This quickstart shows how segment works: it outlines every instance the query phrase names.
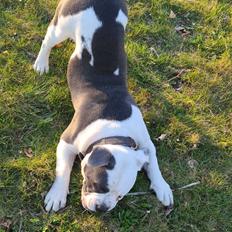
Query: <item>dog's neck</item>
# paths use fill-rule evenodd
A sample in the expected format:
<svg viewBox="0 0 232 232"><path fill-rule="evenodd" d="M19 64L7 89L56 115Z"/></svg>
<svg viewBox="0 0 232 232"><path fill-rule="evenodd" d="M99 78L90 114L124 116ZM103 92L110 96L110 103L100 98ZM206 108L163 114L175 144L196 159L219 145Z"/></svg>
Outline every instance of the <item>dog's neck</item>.
<svg viewBox="0 0 232 232"><path fill-rule="evenodd" d="M91 152L95 146L110 144L111 145L119 145L128 147L134 149L132 150L136 150L137 149L137 145L135 141L130 137L120 136L110 136L112 137L108 137L100 139L89 145L85 152L82 152L81 155L85 156L87 154Z"/></svg>

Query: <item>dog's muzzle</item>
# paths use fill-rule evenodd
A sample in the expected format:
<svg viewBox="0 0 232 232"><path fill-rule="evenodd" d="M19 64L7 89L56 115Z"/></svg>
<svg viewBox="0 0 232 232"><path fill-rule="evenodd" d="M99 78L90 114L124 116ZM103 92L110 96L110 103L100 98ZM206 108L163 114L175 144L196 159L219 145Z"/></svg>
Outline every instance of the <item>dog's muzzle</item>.
<svg viewBox="0 0 232 232"><path fill-rule="evenodd" d="M115 207L117 203L117 199L114 195L109 193L105 194L92 193L88 193L86 194L82 194L82 199L81 199L83 207L88 210L94 212L105 212L109 211Z"/></svg>

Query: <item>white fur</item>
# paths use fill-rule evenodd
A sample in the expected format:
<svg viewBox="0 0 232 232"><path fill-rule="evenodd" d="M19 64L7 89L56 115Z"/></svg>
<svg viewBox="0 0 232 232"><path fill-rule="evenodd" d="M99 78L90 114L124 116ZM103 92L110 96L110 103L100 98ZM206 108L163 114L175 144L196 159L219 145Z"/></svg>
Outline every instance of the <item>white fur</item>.
<svg viewBox="0 0 232 232"><path fill-rule="evenodd" d="M118 68L114 71L114 75L119 75L119 68Z"/></svg>
<svg viewBox="0 0 232 232"><path fill-rule="evenodd" d="M126 27L128 20L127 16L124 14L122 10L119 10L118 17L117 15L116 22L117 22L122 24L124 28L125 31Z"/></svg>
<svg viewBox="0 0 232 232"><path fill-rule="evenodd" d="M116 164L113 170L108 170L108 184L111 192L117 193L117 196L121 196L121 198L127 194L130 191L134 184L136 180L137 174L137 172L141 170L144 164L149 162L149 156L145 155L143 151L139 150L135 151L127 147L106 145L105 147L112 153L116 161Z"/></svg>
<svg viewBox="0 0 232 232"><path fill-rule="evenodd" d="M98 28L102 26L102 22L98 20L98 19L92 6L74 16L68 16L69 20L72 21L73 25L73 30L75 31L75 35L76 47L74 52L72 55L72 57L76 55L77 55L80 60L83 48L87 49L91 56L90 64L93 65L94 61L91 44L92 44L92 39L95 32ZM82 35L84 37L85 41L83 44L81 40Z"/></svg>
<svg viewBox="0 0 232 232"><path fill-rule="evenodd" d="M151 141L140 111L137 107L132 106L132 115L127 119L123 121L115 121L100 119L92 123L83 130L77 137L72 145L61 140L57 148L57 154L56 177L55 181L45 199L46 210L49 211L51 210L56 211L65 206L69 185L70 175L75 157L78 152L83 152L92 143L102 138L112 136L130 136L135 140L139 147L140 151L134 151L128 148L123 148L122 146L108 145L108 149L110 149L116 160L116 167L112 171L108 171L109 177L110 193L104 194L91 194L91 196L85 199L90 209L94 209L97 200L106 202L110 209L114 208L118 200L119 195L123 197L131 188L136 180L137 173L145 163L146 170L151 181L151 187L156 193L159 200L165 205L173 204L173 199L172 192L169 186L163 178L158 165L155 148ZM99 21L92 7L91 7L75 15L63 17L59 17L57 26L51 25L48 28L39 53L34 65L34 69L41 74L49 70L49 66L48 61L50 52L52 47L68 38L73 39L76 43L76 47L72 56L78 56L80 59L82 52L85 47L91 55L90 65L93 65L94 61L91 46L93 35L98 28L102 26L102 22ZM127 23L127 16L120 10L116 19L118 23L122 24L125 30ZM81 39L82 35L85 40L83 43ZM120 71L116 68L115 75ZM149 162L147 162L147 157L149 157ZM115 180L120 180L116 184Z"/></svg>
<svg viewBox="0 0 232 232"><path fill-rule="evenodd" d="M34 70L38 72L40 74L42 74L49 71L49 66L48 61L51 48L60 42L65 39L65 38L61 32L57 30L56 26L52 25L50 25L47 30L47 32L44 39L40 49L39 53L35 62L33 66Z"/></svg>
<svg viewBox="0 0 232 232"><path fill-rule="evenodd" d="M94 57L93 57L91 45L93 36L95 32L98 28L102 26L102 22L98 20L98 19L93 8L91 7L74 15L64 16L59 17L57 26L51 25L49 26L41 47L40 51L33 67L35 71L41 74L45 72L48 72L49 68L48 60L51 49L57 44L63 41L68 38L70 38L75 41L76 47L74 52L71 57L76 56L81 59L82 50L85 48L87 49L91 56L90 64L93 65L94 61ZM81 37L84 36L85 42L82 42Z"/></svg>
<svg viewBox="0 0 232 232"><path fill-rule="evenodd" d="M81 132L78 135L74 142L74 144L80 151L84 151L89 145L97 140L105 137L114 136L131 136L141 148L144 144L145 148L148 142L149 142L150 138L145 125L143 121L142 115L140 111L136 106L132 106L132 112L131 116L127 119L122 121L115 121L103 119L99 119L95 121L89 125Z"/></svg>
<svg viewBox="0 0 232 232"><path fill-rule="evenodd" d="M79 133L73 145L68 144L63 141L60 142L57 149L57 175L55 181L45 200L46 208L47 211L52 210L56 211L65 205L72 165L75 155L78 151L82 152L92 143L102 138L112 136L130 136L135 140L141 151L134 151L131 149L113 145L105 145L114 155L117 165L112 171L109 171L109 183L111 196L109 193L105 194L90 195L88 198L83 200L87 203L91 210L95 208L94 204L98 201L103 202L108 202L110 209L116 205L118 196L123 196L130 191L136 179L137 173L145 163L147 173L151 182L151 187L156 193L159 200L166 206L173 204L173 197L171 189L162 176L157 161L155 147L151 141L140 111L137 107L132 106L132 113L131 117L123 121L115 121L100 119L92 123ZM146 154L149 158L147 163L146 158L142 158L142 152ZM82 168L88 158L89 153L82 162ZM118 183L114 182L114 180L120 180ZM83 171L82 174L84 176Z"/></svg>
<svg viewBox="0 0 232 232"><path fill-rule="evenodd" d="M127 147L122 146L118 145L111 145L101 145L101 147L105 148L111 152L115 159L115 167L111 170L107 170L108 176L108 187L110 191L108 193L102 194L90 193L86 195L82 195L82 203L86 208L92 210L90 211L95 211L96 205L100 205L104 204L108 207L108 211L114 208L118 201L122 199L132 188L136 180L138 171L140 171L144 164L149 162L149 158L142 150L135 151ZM83 160L81 164L82 168L82 174L84 177L84 172L83 170L91 154L90 152Z"/></svg>
<svg viewBox="0 0 232 232"><path fill-rule="evenodd" d="M69 191L69 186L70 176L72 168L77 152L76 148L62 140L58 143L57 150L56 171L56 178L44 201L45 205L46 211L51 211L49 210L57 211L61 208L65 207L66 203L66 198Z"/></svg>
<svg viewBox="0 0 232 232"><path fill-rule="evenodd" d="M156 154L156 150L154 145L151 140L149 140L144 150L145 154L149 154L149 164L144 166L144 167L151 182L150 189L154 190L156 193L157 197L162 203L162 204L166 206L173 205L174 202L173 197L172 191L169 185L167 184L162 175L159 168L157 159Z"/></svg>
<svg viewBox="0 0 232 232"><path fill-rule="evenodd" d="M80 132L75 140L74 144L80 151L84 151L90 144L97 140L105 137L121 135L119 136L129 136L133 138L136 142L141 150L148 155L149 159L149 163L145 165L149 178L151 182L151 187L156 193L159 200L166 206L173 204L173 197L172 192L169 186L163 178L159 168L158 163L156 156L156 151L154 146L151 140L142 117L140 110L136 107L132 105L132 113L131 117L123 121L112 121L108 120L100 119L92 123L81 132ZM123 170L118 172L113 169L114 177L109 178L109 183L113 179L118 178L119 173L123 174L125 178L122 185L120 184L116 185L118 188L117 192L121 192L123 196L132 188L131 184L135 178L138 170L134 166L126 165ZM123 159L117 159L118 152L115 156L116 162L121 163L121 165L126 164L129 156L123 156ZM135 151L131 150L131 154ZM136 160L134 155L133 158Z"/></svg>
<svg viewBox="0 0 232 232"><path fill-rule="evenodd" d="M114 192L110 192L105 194L97 193L92 193L88 195L87 195L83 198L82 196L82 204L86 210L96 211L96 205L100 205L104 203L105 205L109 207L108 211L109 211L115 207L118 201L117 197L118 196L113 193Z"/></svg>

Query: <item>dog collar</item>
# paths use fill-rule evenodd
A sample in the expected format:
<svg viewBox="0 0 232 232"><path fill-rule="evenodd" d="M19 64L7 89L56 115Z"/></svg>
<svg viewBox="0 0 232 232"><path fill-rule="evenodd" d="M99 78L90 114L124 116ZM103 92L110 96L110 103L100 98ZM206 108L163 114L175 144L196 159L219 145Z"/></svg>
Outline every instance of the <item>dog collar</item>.
<svg viewBox="0 0 232 232"><path fill-rule="evenodd" d="M108 137L100 139L96 141L90 145L88 147L85 152L82 152L81 155L84 156L92 151L94 146L110 144L113 145L120 145L125 146L131 148L135 150L137 150L138 147L136 143L131 137L119 136L110 136L112 137Z"/></svg>

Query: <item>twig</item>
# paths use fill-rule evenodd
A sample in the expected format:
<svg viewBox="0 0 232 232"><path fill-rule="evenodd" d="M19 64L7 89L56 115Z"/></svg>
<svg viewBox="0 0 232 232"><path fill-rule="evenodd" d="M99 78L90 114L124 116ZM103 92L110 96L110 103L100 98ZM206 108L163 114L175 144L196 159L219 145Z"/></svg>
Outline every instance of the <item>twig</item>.
<svg viewBox="0 0 232 232"><path fill-rule="evenodd" d="M169 82L175 79L180 77L183 73L187 72L189 70L183 69L181 69L177 74L177 75L173 77L168 80Z"/></svg>
<svg viewBox="0 0 232 232"><path fill-rule="evenodd" d="M81 214L85 214L83 213L88 212L88 210L86 209L84 209Z"/></svg>
<svg viewBox="0 0 232 232"><path fill-rule="evenodd" d="M129 193L125 196L134 196L147 195L153 193L151 192L132 192L130 193ZM200 184L200 181L198 181L193 183L177 188L178 189L173 189L173 191L178 190L180 190L192 187L193 186Z"/></svg>
<svg viewBox="0 0 232 232"><path fill-rule="evenodd" d="M150 210L147 210L145 214L142 218L140 222L142 223L147 217L150 213Z"/></svg>
<svg viewBox="0 0 232 232"><path fill-rule="evenodd" d="M166 217L169 216L174 209L173 205L169 205L171 206L166 206L165 208L165 212L164 212Z"/></svg>
<svg viewBox="0 0 232 232"><path fill-rule="evenodd" d="M144 195L151 194L151 192L131 192L133 193L128 193L127 196L135 196Z"/></svg>
<svg viewBox="0 0 232 232"><path fill-rule="evenodd" d="M153 54L154 53L159 59L160 56L154 47L151 47L150 50Z"/></svg>
<svg viewBox="0 0 232 232"><path fill-rule="evenodd" d="M22 230L23 219L23 215L24 211L20 209L19 213L20 217L19 228L18 232L21 232Z"/></svg>
<svg viewBox="0 0 232 232"><path fill-rule="evenodd" d="M17 231L21 232L22 231L22 227L23 219L21 217L20 221L19 230Z"/></svg>
<svg viewBox="0 0 232 232"><path fill-rule="evenodd" d="M200 181L199 181L192 183L178 188L176 189L179 190L180 190L192 187L193 186L200 184Z"/></svg>

